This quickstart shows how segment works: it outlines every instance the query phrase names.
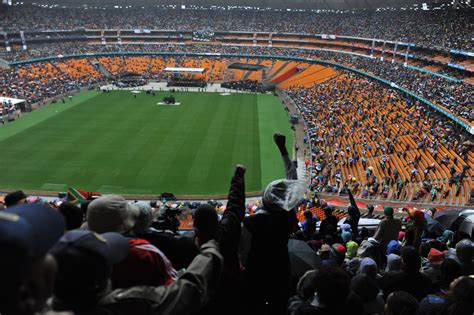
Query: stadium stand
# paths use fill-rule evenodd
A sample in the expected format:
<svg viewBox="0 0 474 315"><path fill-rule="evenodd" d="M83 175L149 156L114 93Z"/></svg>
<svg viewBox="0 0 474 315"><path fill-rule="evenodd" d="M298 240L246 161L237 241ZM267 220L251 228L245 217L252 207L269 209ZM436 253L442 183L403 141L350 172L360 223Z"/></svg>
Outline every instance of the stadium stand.
<svg viewBox="0 0 474 315"><path fill-rule="evenodd" d="M467 206L473 203L474 173L474 131L472 38L474 21L469 1L425 3L402 9L386 8L373 9L373 3L394 3L389 1L365 1L366 10L298 10L201 8L197 6L167 7L124 5L104 8L91 0L75 1L63 0L64 6L33 4L0 5L0 57L9 65L0 70L1 96L22 99L33 109L85 89L94 89L127 73L142 80L182 83L198 82L200 89L215 81L230 89L264 93L272 90L280 96L289 115L302 120L295 125L296 146L290 149L285 136L276 132L272 138L282 161L285 178L269 183L257 198L246 198L246 166L238 164L230 171L229 194L220 201L180 201L171 193L162 193L160 201L127 201L124 197L71 189L61 198L29 197L22 191L11 191L0 199L0 314L198 314L303 315L318 314L389 315L408 314L467 315L474 314L474 211ZM167 68L204 68L203 73L174 75L163 70ZM235 64L262 67L257 72L230 66ZM292 153L304 158L303 166L291 161ZM209 37L196 44L194 30ZM314 1L329 8L331 1ZM334 1L348 7L352 1ZM7 101L0 108L13 108ZM433 6L437 10L421 10Z"/></svg>

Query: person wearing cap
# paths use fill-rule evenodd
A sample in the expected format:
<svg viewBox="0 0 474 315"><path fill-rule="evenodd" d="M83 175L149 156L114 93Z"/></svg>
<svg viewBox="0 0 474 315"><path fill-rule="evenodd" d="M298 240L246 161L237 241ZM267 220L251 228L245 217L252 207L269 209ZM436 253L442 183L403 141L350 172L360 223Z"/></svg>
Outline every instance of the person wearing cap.
<svg viewBox="0 0 474 315"><path fill-rule="evenodd" d="M27 202L27 198L28 196L24 194L24 192L20 190L17 191L13 192L12 192L6 195L4 199L4 203L6 208L22 204Z"/></svg>
<svg viewBox="0 0 474 315"><path fill-rule="evenodd" d="M96 199L89 204L87 214L87 228L97 233L116 232L126 236L129 244L129 253L125 259L114 265L111 277L113 288L125 288L140 285L149 285L156 286L164 284L170 284L177 278L178 274L166 256L157 248L144 239L134 237L132 232L140 213L139 209L134 205L129 203L122 196L116 195L105 195Z"/></svg>
<svg viewBox="0 0 474 315"><path fill-rule="evenodd" d="M341 267L344 263L345 256L346 252L346 248L341 244L335 243L337 244L333 244L330 248L329 257L330 258L322 260L322 266L328 266Z"/></svg>
<svg viewBox="0 0 474 315"><path fill-rule="evenodd" d="M113 266L127 257L129 249L128 240L122 235L114 232L99 234L86 230L74 230L66 233L61 239L51 250L58 263L58 274L51 307L56 311L72 311L76 314L138 314L142 315L153 314L195 314L204 305L208 302L211 296L217 289L217 283L222 271L223 259L219 252L218 245L215 240L210 240L204 244L199 244L201 252L195 258L186 271L179 279L168 285L154 286L136 286L124 289L111 289L111 278Z"/></svg>
<svg viewBox="0 0 474 315"><path fill-rule="evenodd" d="M5 210L0 212L0 251L2 255L0 261L0 314L15 314L28 315L42 311L48 299L52 293L57 266L54 257L47 252L57 242L64 232L65 224L61 215L56 210L40 204L21 204L16 206L12 206Z"/></svg>
<svg viewBox="0 0 474 315"><path fill-rule="evenodd" d="M291 234L297 230L298 224L295 211L306 189L305 183L297 180L297 173L295 164L291 161L285 145L286 139L284 135L275 133L274 140L281 154L285 168L286 179L277 180L270 183L265 189L262 197L263 201L263 209L259 210L252 216L246 217L243 222L242 239L247 240L249 245L243 246L249 250L240 254L247 257L243 276L244 290L247 295L245 301L245 314L262 314L267 313L277 315L287 313L287 303L289 295L289 276L290 264L287 244Z"/></svg>
<svg viewBox="0 0 474 315"><path fill-rule="evenodd" d="M394 211L392 207L388 206L384 206L384 211L385 219L381 220L378 226L374 235L374 238L379 242L381 250L385 252L390 241L397 240L400 231L402 226L402 222L398 219L394 218Z"/></svg>
<svg viewBox="0 0 474 315"><path fill-rule="evenodd" d="M440 280L441 274L441 266L445 258L446 252L443 252L438 250L434 248L431 248L428 254L428 262L429 262L427 266L423 267L422 272L424 274L430 278L433 284L437 284Z"/></svg>

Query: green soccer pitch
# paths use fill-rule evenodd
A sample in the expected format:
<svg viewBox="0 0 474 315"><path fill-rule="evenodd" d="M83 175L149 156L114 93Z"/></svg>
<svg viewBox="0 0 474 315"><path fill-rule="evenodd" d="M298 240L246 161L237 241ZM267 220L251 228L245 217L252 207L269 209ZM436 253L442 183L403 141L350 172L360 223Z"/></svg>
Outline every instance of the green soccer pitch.
<svg viewBox="0 0 474 315"><path fill-rule="evenodd" d="M76 187L91 191L136 195L151 195L167 191L180 195L203 195L226 194L235 164L240 163L247 165L246 192L261 191L270 181L284 176L283 165L272 136L276 130L287 135L287 147L291 150L293 146L293 136L286 112L280 100L273 95L235 94L224 96L217 93L173 93L180 106L168 106L158 105L167 93L161 91L154 96L142 92L135 97L130 91L117 91L105 94L95 91L75 95L72 100L49 105L24 116L18 120L0 127L1 166L0 188L51 191L65 191L69 187Z"/></svg>

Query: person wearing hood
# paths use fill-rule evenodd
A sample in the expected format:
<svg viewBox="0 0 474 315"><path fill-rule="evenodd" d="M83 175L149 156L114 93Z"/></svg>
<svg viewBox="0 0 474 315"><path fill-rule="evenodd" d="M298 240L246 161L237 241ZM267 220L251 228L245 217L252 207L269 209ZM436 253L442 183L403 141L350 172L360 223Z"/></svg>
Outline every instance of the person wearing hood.
<svg viewBox="0 0 474 315"><path fill-rule="evenodd" d="M386 267L385 272L396 272L401 271L402 267L402 261L400 256L392 253L387 256L387 263Z"/></svg>
<svg viewBox="0 0 474 315"><path fill-rule="evenodd" d="M370 257L371 258L379 265L381 265L384 260L384 253L381 251L379 243L372 237L370 237L366 240L362 241L362 242L359 247L357 254L360 258Z"/></svg>
<svg viewBox="0 0 474 315"><path fill-rule="evenodd" d="M450 230L445 230L442 234L438 239L440 241L445 244L449 248L451 248L453 244L454 232Z"/></svg>
<svg viewBox="0 0 474 315"><path fill-rule="evenodd" d="M381 277L378 273L378 268L376 262L372 259L367 257L362 259L359 268L356 275L365 274L367 275L374 280L379 280L377 279Z"/></svg>
<svg viewBox="0 0 474 315"><path fill-rule="evenodd" d="M383 298L379 293L379 287L376 281L372 278L366 274L357 274L351 281L351 288L355 294L361 298L363 305L364 310L364 314L368 315L371 314L384 314L384 302Z"/></svg>
<svg viewBox="0 0 474 315"><path fill-rule="evenodd" d="M392 240L388 243L387 248L386 255L395 254L399 256L400 256L401 252L401 244L399 241L395 240Z"/></svg>
<svg viewBox="0 0 474 315"><path fill-rule="evenodd" d="M469 239L463 239L457 243L455 248L456 250L456 256L461 265L462 271L464 275L469 276L474 275L474 265L473 261L474 255L474 243Z"/></svg>
<svg viewBox="0 0 474 315"><path fill-rule="evenodd" d="M357 251L359 247L359 245L355 242L351 240L346 243L346 258L348 259L352 259L356 257L357 255Z"/></svg>
<svg viewBox="0 0 474 315"><path fill-rule="evenodd" d="M284 135L275 133L274 140L281 154L285 167L286 179L277 180L270 183L265 189L263 195L263 209L258 211L252 216L245 218L243 222L242 239L249 241L250 246L246 247L244 243L241 248L249 248L247 253L241 251L241 255L246 256L245 269L243 276L244 289L247 294L244 307L246 314L286 314L289 295L289 284L290 264L287 244L290 236L298 227L295 209L299 203L306 187L303 182L297 180L297 173L295 164L291 161L285 145L286 139Z"/></svg>
<svg viewBox="0 0 474 315"><path fill-rule="evenodd" d="M400 272L386 273L380 281L380 285L384 293L384 297L387 298L390 293L400 290L405 291L411 294L419 301L432 291L432 284L430 279L425 275L420 272L421 264L421 257L418 251L413 247L404 247L402 250L402 271Z"/></svg>
<svg viewBox="0 0 474 315"><path fill-rule="evenodd" d="M400 231L402 226L402 222L398 219L394 218L394 212L393 208L389 206L384 206L384 212L385 218L379 224L376 230L374 237L380 244L381 249L385 252L386 248L388 244L391 240L396 240Z"/></svg>

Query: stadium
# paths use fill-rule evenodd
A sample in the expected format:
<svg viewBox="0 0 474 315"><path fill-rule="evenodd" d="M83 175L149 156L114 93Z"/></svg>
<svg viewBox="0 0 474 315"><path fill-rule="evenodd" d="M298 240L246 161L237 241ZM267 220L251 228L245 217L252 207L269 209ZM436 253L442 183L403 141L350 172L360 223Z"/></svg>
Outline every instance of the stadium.
<svg viewBox="0 0 474 315"><path fill-rule="evenodd" d="M8 258L0 260L0 314L59 312L83 314L473 314L474 282L474 75L474 11L470 0L257 0L133 0L2 0L0 4L0 165L0 247Z"/></svg>

